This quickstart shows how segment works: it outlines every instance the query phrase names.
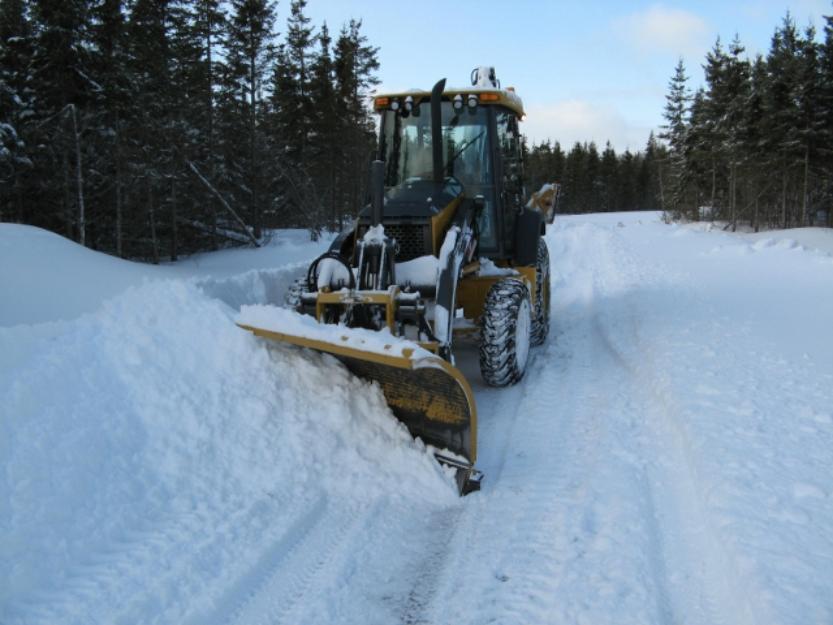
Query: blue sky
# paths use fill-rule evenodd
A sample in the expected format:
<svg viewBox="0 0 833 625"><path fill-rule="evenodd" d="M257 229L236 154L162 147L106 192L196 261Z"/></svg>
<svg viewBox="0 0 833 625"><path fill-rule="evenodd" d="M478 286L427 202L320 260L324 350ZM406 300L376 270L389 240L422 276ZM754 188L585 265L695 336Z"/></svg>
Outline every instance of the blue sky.
<svg viewBox="0 0 833 625"><path fill-rule="evenodd" d="M522 130L534 141L550 138L569 148L575 140L594 140L601 146L609 139L617 150L642 149L650 131L660 126L665 91L678 57L684 58L692 87L701 83L704 56L719 34L728 43L737 31L750 56L767 50L774 29L789 9L799 28L811 22L821 31L824 15L833 14L832 0L785 0L681 2L545 1L513 0L509 2L418 0L395 1L361 0L308 0L307 12L317 26L326 19L332 32L351 17L361 18L369 41L380 48L382 89L428 88L440 78L446 77L451 85L466 85L471 69L478 65L494 65L503 86L515 86L528 112ZM285 22L288 0L278 5L280 30Z"/></svg>

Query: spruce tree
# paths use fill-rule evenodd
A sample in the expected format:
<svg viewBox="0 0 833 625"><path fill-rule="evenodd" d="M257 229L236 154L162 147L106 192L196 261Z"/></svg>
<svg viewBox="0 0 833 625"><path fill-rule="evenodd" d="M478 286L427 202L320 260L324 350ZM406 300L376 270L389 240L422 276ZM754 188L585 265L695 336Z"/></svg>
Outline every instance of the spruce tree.
<svg viewBox="0 0 833 625"><path fill-rule="evenodd" d="M340 135L344 137L344 157L342 165L339 169L336 184L337 197L336 202L340 214L353 215L364 202L367 188L369 160L375 145L375 124L365 102L379 81L376 75L379 65L377 48L368 44L366 36L361 31L361 21L352 20L342 27L335 45L334 64L336 83L336 96L341 113L342 130Z"/></svg>
<svg viewBox="0 0 833 625"><path fill-rule="evenodd" d="M762 197L769 187L768 175L773 163L766 146L770 122L770 112L766 105L768 87L766 62L759 53L751 66L748 94L739 128L740 149L744 156L744 171L751 191L746 199L750 209L750 223L757 232L761 222L761 203Z"/></svg>
<svg viewBox="0 0 833 625"><path fill-rule="evenodd" d="M265 199L263 162L266 154L266 141L264 135L264 83L270 63L274 60L274 41L275 4L269 0L234 0L227 38L228 54L228 81L226 88L228 118L225 151L231 169L237 171L241 180L240 187L247 198L248 211L256 238L261 238ZM242 131L243 142L238 141L237 128Z"/></svg>
<svg viewBox="0 0 833 625"><path fill-rule="evenodd" d="M713 214L721 215L724 210L724 187L727 143L725 119L728 111L731 94L727 86L727 71L729 60L718 37L712 49L707 55L704 69L706 81L705 103L702 133L700 139L703 143L703 153L709 155L711 182L709 196L709 203Z"/></svg>
<svg viewBox="0 0 833 625"><path fill-rule="evenodd" d="M97 114L96 125L98 132L95 169L104 174L104 180L98 195L101 199L99 222L103 225L94 245L124 257L124 231L126 175L127 164L125 138L125 126L135 94L129 77L126 23L123 4L123 0L105 0L93 8L92 40L93 68L97 82L102 86L96 102Z"/></svg>
<svg viewBox="0 0 833 625"><path fill-rule="evenodd" d="M684 60L679 58L674 74L669 84L665 107L663 115L665 120L660 138L666 141L669 147L669 159L665 171L667 183L667 195L663 192L663 197L667 199L667 204L663 206L663 210L671 210L678 218L683 204L684 191L682 183L683 179L683 171L686 165L685 158L685 147L688 122L689 104L691 98L687 85L688 77L685 72Z"/></svg>
<svg viewBox="0 0 833 625"><path fill-rule="evenodd" d="M800 128L800 113L797 103L797 83L800 72L799 57L799 39L792 19L788 13L783 20L781 26L774 33L767 61L769 72L768 107L771 112L771 118L769 147L778 157L778 167L776 172L781 181L780 196L780 226L786 228L791 221L791 215L788 211L796 167L797 155L801 153Z"/></svg>
<svg viewBox="0 0 833 625"><path fill-rule="evenodd" d="M310 138L308 149L311 163L310 170L327 216L322 215L321 219L328 221L331 227L340 229L341 225L336 203L335 187L338 164L344 153L339 136L340 126L339 117L340 113L335 94L334 75L334 65L331 53L331 38L325 21L318 36L319 50L312 63L309 95L312 109L312 116L314 131Z"/></svg>
<svg viewBox="0 0 833 625"><path fill-rule="evenodd" d="M821 162L824 180L821 194L827 205L826 216L826 223L827 227L833 227L833 209L831 205L833 198L833 16L825 16L824 39L819 52L819 134L817 139L820 150Z"/></svg>
<svg viewBox="0 0 833 625"><path fill-rule="evenodd" d="M728 208L733 230L737 229L738 211L738 180L742 173L740 170L743 164L742 124L748 100L749 86L749 62L741 56L745 50L736 34L729 48L729 54L726 59L724 81L725 97L725 112L719 123L721 137L723 138L728 170Z"/></svg>
<svg viewBox="0 0 833 625"><path fill-rule="evenodd" d="M33 97L36 101L34 141L43 146L35 156L34 184L35 200L46 210L37 218L37 223L58 230L86 245L87 222L85 188L86 169L85 158L88 107L94 94L100 87L91 77L88 40L89 33L90 5L89 0L35 0L32 10L32 17L35 26L31 70ZM59 187L49 183L57 173L62 183Z"/></svg>
<svg viewBox="0 0 833 625"><path fill-rule="evenodd" d="M32 28L27 16L23 0L5 0L0 7L0 220L27 221L31 218L29 202L24 201L24 177L32 167L32 162L28 155L24 135L28 118L32 117L34 104L29 69L32 54L33 40Z"/></svg>
<svg viewBox="0 0 833 625"><path fill-rule="evenodd" d="M615 151L608 140L602 153L599 170L600 195L599 210L605 212L615 211L618 207L618 159Z"/></svg>

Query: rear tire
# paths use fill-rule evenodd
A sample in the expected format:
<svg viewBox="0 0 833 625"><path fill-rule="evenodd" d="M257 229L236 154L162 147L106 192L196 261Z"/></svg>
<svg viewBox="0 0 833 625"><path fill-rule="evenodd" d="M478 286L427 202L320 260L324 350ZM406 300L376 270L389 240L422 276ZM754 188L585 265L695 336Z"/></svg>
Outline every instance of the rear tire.
<svg viewBox="0 0 833 625"><path fill-rule="evenodd" d="M532 346L538 346L544 343L549 332L550 318L550 261L547 244L543 238L539 238L536 263L536 286L535 309L533 313L531 340Z"/></svg>
<svg viewBox="0 0 833 625"><path fill-rule="evenodd" d="M495 283L489 291L484 304L480 350L480 368L483 379L490 386L502 387L517 383L523 377L526 368L531 340L532 315L529 291L521 281L513 278L506 278Z"/></svg>

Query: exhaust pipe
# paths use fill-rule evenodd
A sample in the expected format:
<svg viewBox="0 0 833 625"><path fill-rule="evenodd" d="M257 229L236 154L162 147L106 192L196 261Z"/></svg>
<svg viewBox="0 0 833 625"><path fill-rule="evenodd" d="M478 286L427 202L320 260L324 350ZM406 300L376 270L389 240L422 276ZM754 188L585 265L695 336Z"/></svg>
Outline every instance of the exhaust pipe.
<svg viewBox="0 0 833 625"><path fill-rule="evenodd" d="M372 226L377 226L382 222L384 207L384 161L378 160L374 160L371 165L371 212Z"/></svg>
<svg viewBox="0 0 833 625"><path fill-rule="evenodd" d="M436 189L435 195L438 196L444 184L444 177L442 134L442 95L446 82L445 78L436 83L432 90L430 103L431 111L432 146L433 168L433 176Z"/></svg>

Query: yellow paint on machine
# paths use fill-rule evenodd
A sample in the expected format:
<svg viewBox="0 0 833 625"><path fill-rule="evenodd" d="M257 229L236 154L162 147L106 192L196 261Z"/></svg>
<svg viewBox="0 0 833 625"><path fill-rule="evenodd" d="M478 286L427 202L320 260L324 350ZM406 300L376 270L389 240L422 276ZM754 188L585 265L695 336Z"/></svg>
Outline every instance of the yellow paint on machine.
<svg viewBox="0 0 833 625"><path fill-rule="evenodd" d="M458 196L439 212L431 218L433 255L438 256L450 223L462 200L462 196Z"/></svg>
<svg viewBox="0 0 833 625"><path fill-rule="evenodd" d="M492 276L464 275L457 288L457 306L464 308L464 315L467 319L478 320L482 315L485 301L490 288L498 281L508 277L523 280L530 292L530 297L533 307L536 300L536 267L511 267L520 274L516 276Z"/></svg>
<svg viewBox="0 0 833 625"><path fill-rule="evenodd" d="M458 369L438 356L421 354L415 356L413 350L403 349L398 353L387 354L364 350L348 343L349 337L344 335L340 341L330 342L242 324L237 325L263 338L328 353L336 357L354 374L378 383L394 415L407 426L412 435L440 449L446 449L466 458L473 464L476 460L477 421L475 400L469 383Z"/></svg>

